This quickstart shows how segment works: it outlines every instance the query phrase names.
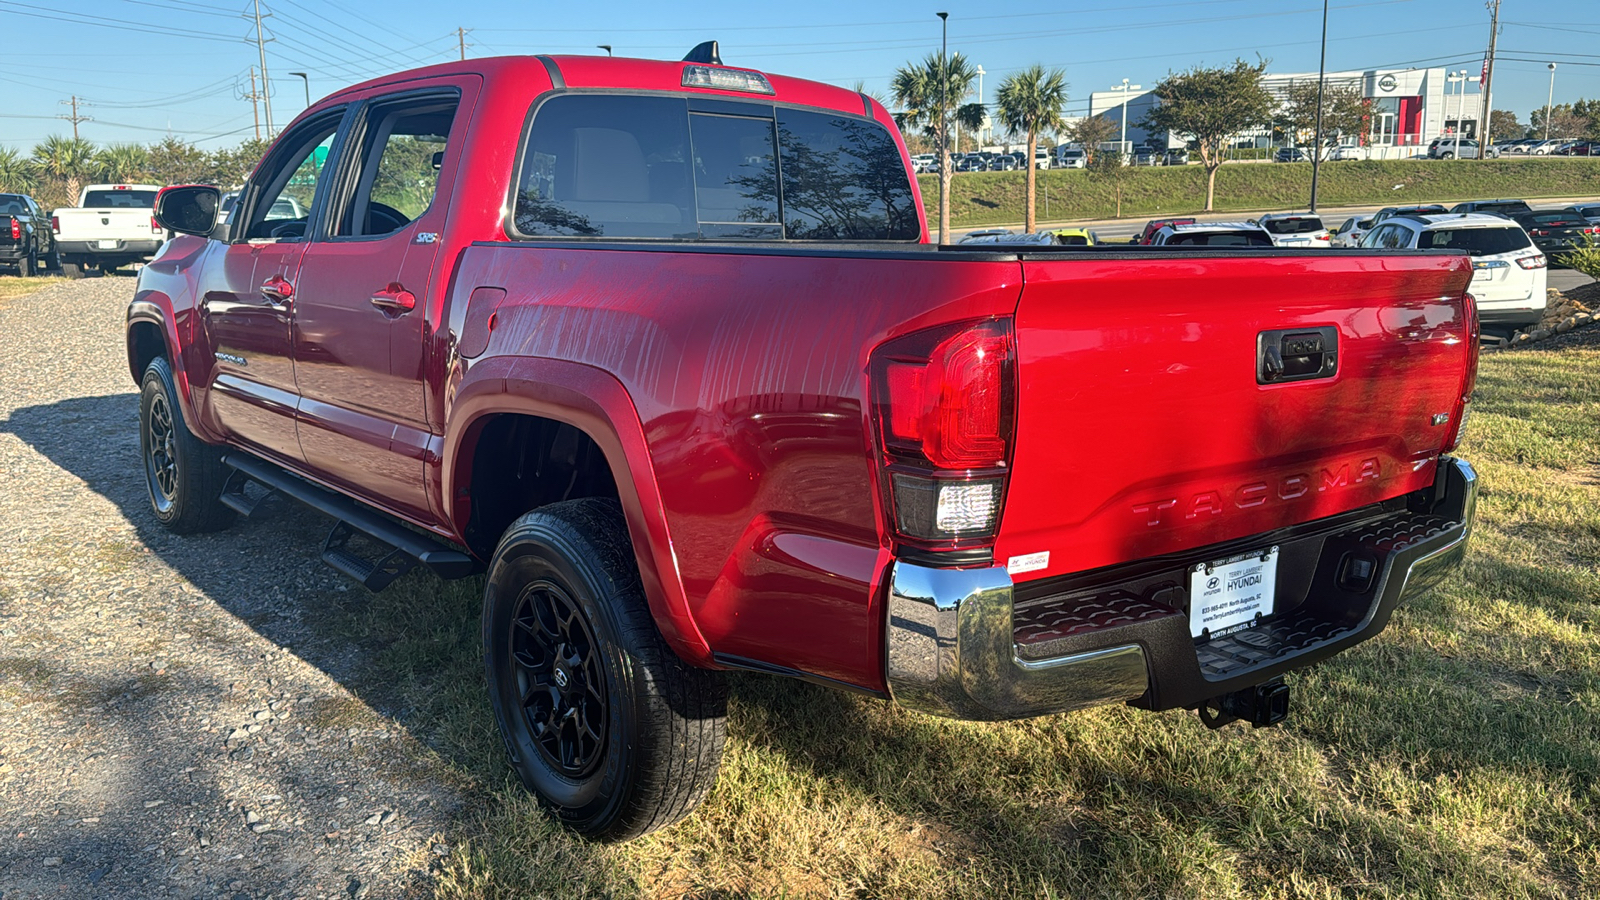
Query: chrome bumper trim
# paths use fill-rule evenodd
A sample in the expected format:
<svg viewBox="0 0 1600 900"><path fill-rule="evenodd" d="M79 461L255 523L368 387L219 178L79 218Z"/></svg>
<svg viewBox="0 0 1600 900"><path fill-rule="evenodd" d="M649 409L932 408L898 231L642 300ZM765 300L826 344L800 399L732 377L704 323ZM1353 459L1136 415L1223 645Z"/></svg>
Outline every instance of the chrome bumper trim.
<svg viewBox="0 0 1600 900"><path fill-rule="evenodd" d="M885 656L890 694L897 703L922 712L970 720L993 720L1031 717L1135 698L1147 691L1148 675L1143 648L1130 644L1045 660L1023 661L1016 655L1012 615L1013 583L1004 568L940 569L896 561L891 578Z"/></svg>

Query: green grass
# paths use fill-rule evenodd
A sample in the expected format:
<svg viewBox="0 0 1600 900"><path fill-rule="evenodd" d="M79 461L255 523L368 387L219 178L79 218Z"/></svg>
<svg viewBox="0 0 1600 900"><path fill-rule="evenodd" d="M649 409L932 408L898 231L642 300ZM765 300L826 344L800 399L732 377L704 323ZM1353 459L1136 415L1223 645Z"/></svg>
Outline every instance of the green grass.
<svg viewBox="0 0 1600 900"><path fill-rule="evenodd" d="M1600 895L1600 399L1600 351L1528 351L1485 356L1466 455L1482 474L1481 516L1463 572L1399 611L1385 634L1312 670L1292 675L1296 710L1279 729L1207 731L1191 713L1153 714L1117 707L1011 723L975 724L941 720L813 686L754 676L735 677L728 751L716 790L693 818L623 847L590 845L563 832L512 782L485 700L477 645L479 580L445 584L417 574L370 600L350 594L331 613L332 632L373 650L372 684L394 695L405 725L440 753L476 799L477 812L459 824L435 886L439 898L608 897L1193 897L1197 898L1588 897Z"/></svg>
<svg viewBox="0 0 1600 900"><path fill-rule="evenodd" d="M28 294L48 286L66 280L60 277L48 276L25 277L0 276L0 302Z"/></svg>
<svg viewBox="0 0 1600 900"><path fill-rule="evenodd" d="M1443 202L1502 197L1538 198L1600 196L1600 159L1479 160L1475 161L1342 161L1323 164L1319 178L1319 206L1328 207L1421 202ZM1216 211L1304 208L1305 199L1286 205L1283 198L1309 198L1310 164L1230 163L1218 170ZM1199 212L1204 207L1205 177L1201 165L1179 167L1140 167L1121 170L1121 214L1126 218ZM952 227L963 228L1023 221L1025 172L955 173L951 193ZM1049 170L1040 172L1036 211L1040 221L1111 218L1117 214L1117 179L1084 170ZM937 175L918 176L932 227L937 223Z"/></svg>

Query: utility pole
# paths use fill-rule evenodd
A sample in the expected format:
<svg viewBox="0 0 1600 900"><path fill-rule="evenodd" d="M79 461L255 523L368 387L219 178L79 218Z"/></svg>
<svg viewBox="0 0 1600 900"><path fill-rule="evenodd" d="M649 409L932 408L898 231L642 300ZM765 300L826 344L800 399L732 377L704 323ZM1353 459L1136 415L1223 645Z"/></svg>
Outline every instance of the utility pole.
<svg viewBox="0 0 1600 900"><path fill-rule="evenodd" d="M466 45L464 37L467 30L462 27L457 27L460 58L463 62L465 58Z"/></svg>
<svg viewBox="0 0 1600 900"><path fill-rule="evenodd" d="M1320 160L1322 153L1322 130L1326 51L1328 6L1328 0L1324 0L1324 13L1322 29L1321 56L1319 64L1319 76L1315 124L1315 134L1312 161L1312 172L1309 210L1312 214L1317 212L1318 185Z"/></svg>
<svg viewBox="0 0 1600 900"><path fill-rule="evenodd" d="M255 139L259 142L261 138L259 107L259 96L256 89L255 68L250 66L250 82L251 86L248 98L252 103L255 132Z"/></svg>
<svg viewBox="0 0 1600 900"><path fill-rule="evenodd" d="M260 5L260 0L254 0L254 10L255 32L261 72L261 91L267 127L267 135L270 140L273 134L273 119L270 101L270 92L268 72L265 59L264 45L265 41L262 26L262 17Z"/></svg>
<svg viewBox="0 0 1600 900"><path fill-rule="evenodd" d="M79 123L93 121L91 117L78 114L79 99L74 94L69 101L58 101L63 105L70 105L71 113L67 115L58 115L59 118L70 121L73 127L74 141L79 140Z"/></svg>
<svg viewBox="0 0 1600 900"><path fill-rule="evenodd" d="M1500 0L1490 0L1486 5L1491 11L1491 32L1487 59L1481 75L1481 85L1483 98L1482 113L1483 126L1480 141L1481 148L1480 159L1485 159L1492 139L1490 124L1492 107L1491 92L1496 52L1496 46L1498 31L1498 16L1500 9Z"/></svg>

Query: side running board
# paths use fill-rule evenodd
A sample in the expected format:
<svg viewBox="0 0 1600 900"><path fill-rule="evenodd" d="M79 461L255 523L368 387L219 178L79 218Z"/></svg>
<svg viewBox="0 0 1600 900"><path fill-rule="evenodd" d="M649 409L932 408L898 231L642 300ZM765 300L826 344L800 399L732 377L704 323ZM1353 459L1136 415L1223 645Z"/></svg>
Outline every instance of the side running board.
<svg viewBox="0 0 1600 900"><path fill-rule="evenodd" d="M221 500L247 516L264 498L248 499L244 489L251 480L337 519L323 547L323 561L376 593L420 563L444 579L463 578L477 571L477 563L467 554L407 528L384 515L343 496L317 486L278 467L235 450L224 455L224 463L233 469ZM371 562L352 550L350 543L357 533L385 546L380 558Z"/></svg>

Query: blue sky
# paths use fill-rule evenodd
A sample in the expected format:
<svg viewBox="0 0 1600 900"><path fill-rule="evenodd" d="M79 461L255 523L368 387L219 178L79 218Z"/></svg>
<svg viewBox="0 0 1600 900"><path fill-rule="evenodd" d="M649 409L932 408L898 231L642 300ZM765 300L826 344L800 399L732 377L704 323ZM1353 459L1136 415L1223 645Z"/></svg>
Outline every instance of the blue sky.
<svg viewBox="0 0 1600 900"><path fill-rule="evenodd" d="M405 0L265 0L274 120L281 126L304 106L302 83L290 71L308 72L313 98L376 74L457 58L457 28L465 28L468 56L532 53L600 53L597 44L612 44L617 55L676 59L702 39L719 39L726 63L886 92L893 69L939 48L939 9L950 12L949 45L985 68L984 90L989 101L1006 73L1036 62L1064 69L1072 89L1068 112L1081 112L1090 93L1126 78L1149 87L1170 70L1264 55L1277 72L1316 71L1322 0L1078 0L1072 3L854 3L832 0L792 3L704 1L691 4L622 0L562 4L485 0L457 4ZM50 133L71 133L62 102L74 94L83 100L81 134L97 142L157 140L169 132L212 148L236 142L253 132L247 68L258 63L248 0L57 0L49 5L0 0L0 144L26 149ZM1489 38L1488 14L1481 0L1331 0L1328 69L1446 65L1478 72ZM1548 62L1556 61L1555 102L1600 97L1600 0L1503 0L1494 107L1514 110L1522 120L1546 99Z"/></svg>

